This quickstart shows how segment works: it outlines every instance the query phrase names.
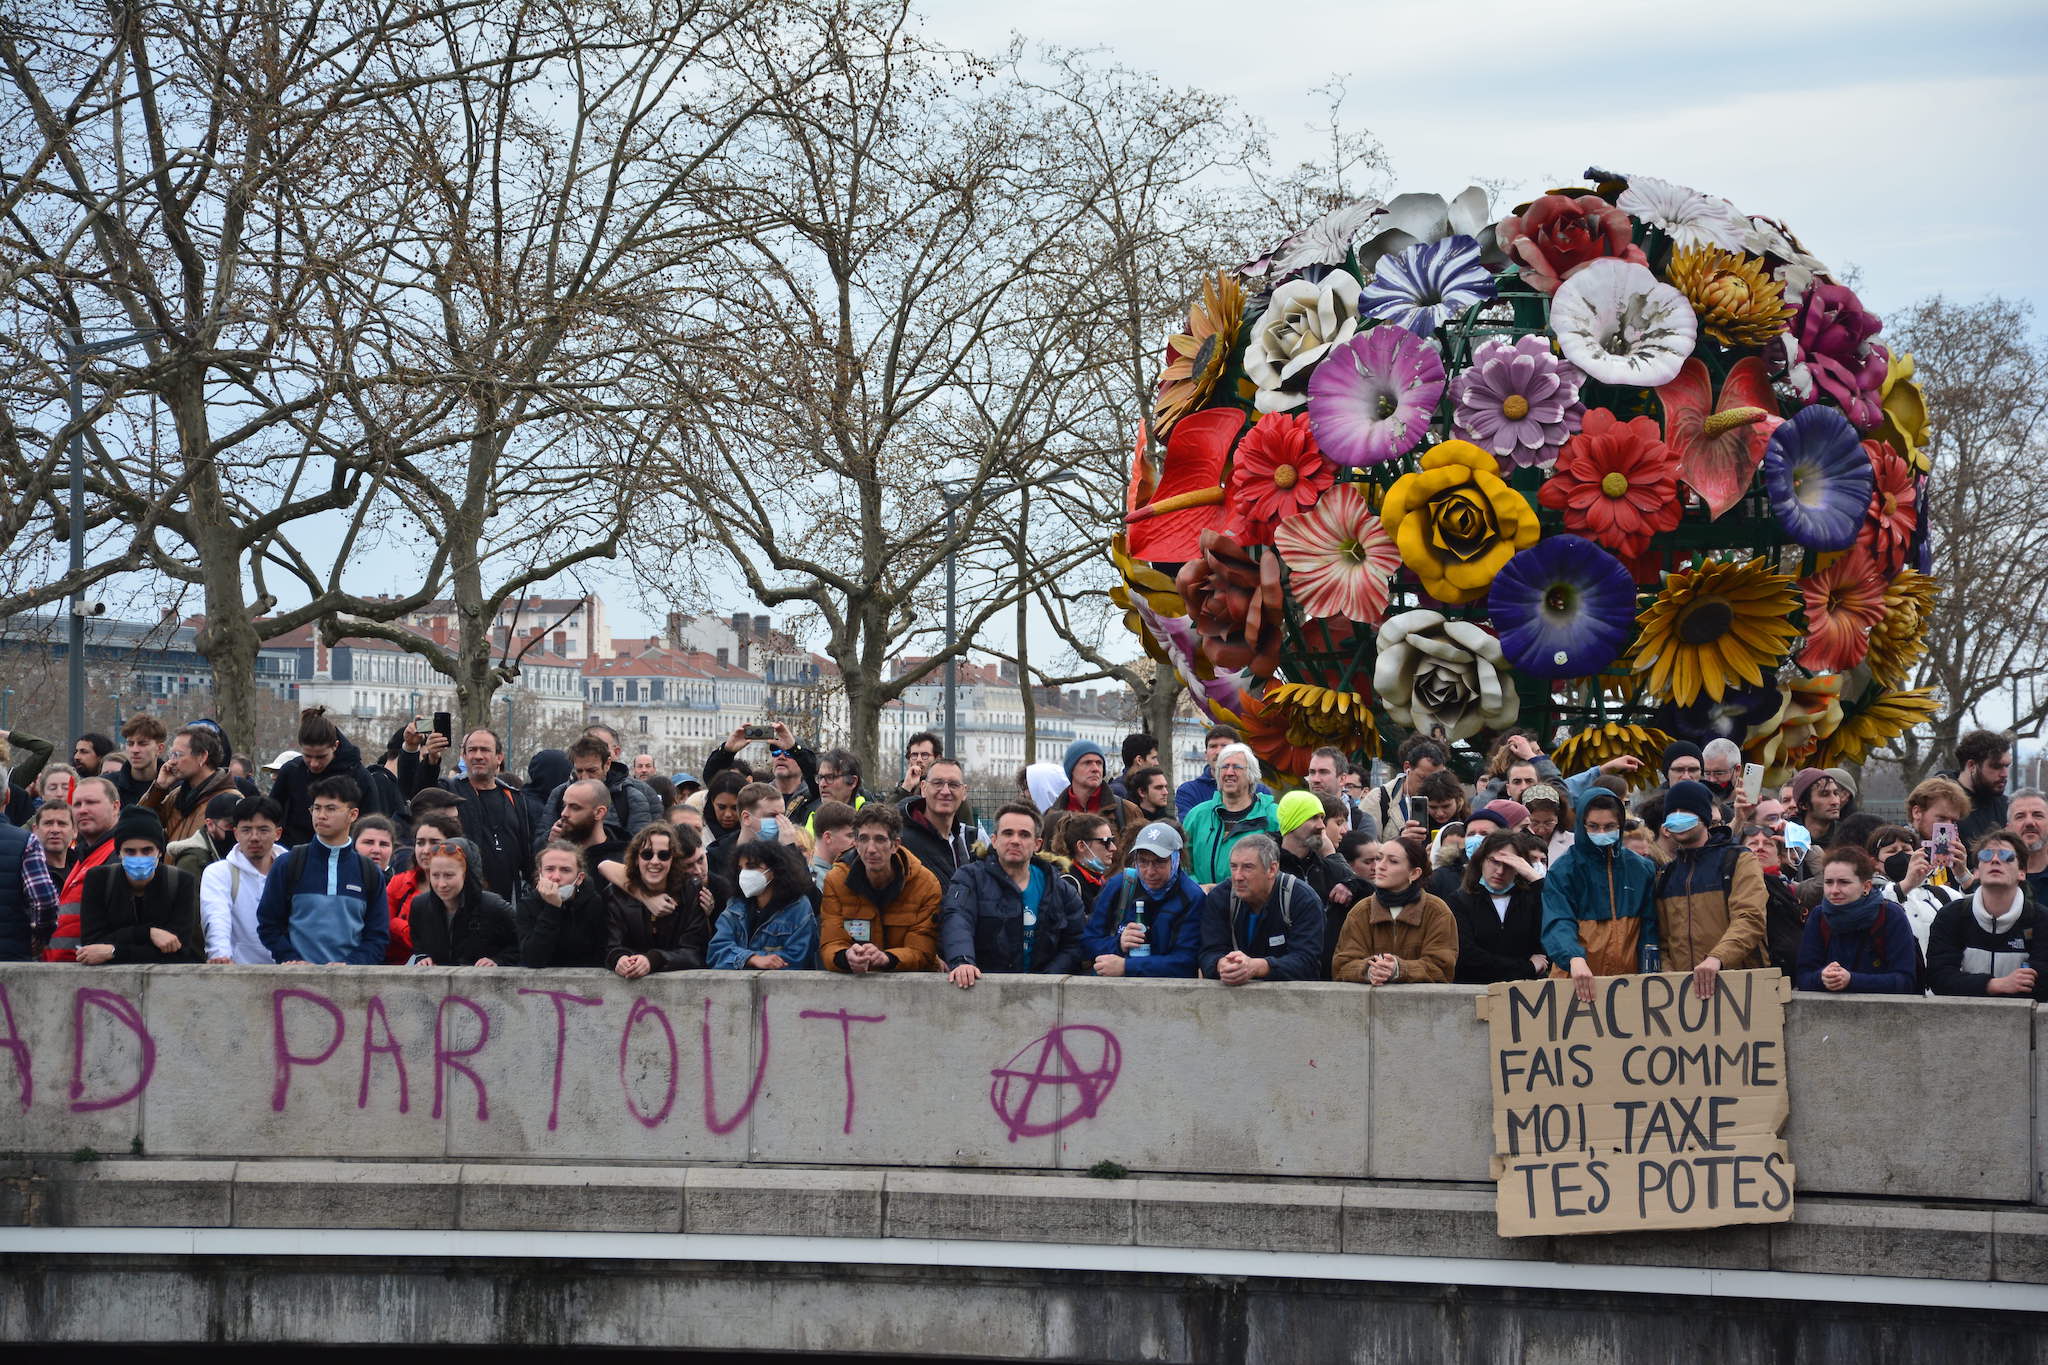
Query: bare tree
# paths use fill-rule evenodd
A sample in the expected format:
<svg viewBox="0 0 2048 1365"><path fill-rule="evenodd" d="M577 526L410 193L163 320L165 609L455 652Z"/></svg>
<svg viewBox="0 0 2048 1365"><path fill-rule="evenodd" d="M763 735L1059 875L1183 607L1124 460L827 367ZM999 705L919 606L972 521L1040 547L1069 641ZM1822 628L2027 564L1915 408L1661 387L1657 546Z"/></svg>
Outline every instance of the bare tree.
<svg viewBox="0 0 2048 1365"><path fill-rule="evenodd" d="M2035 733L2048 718L2048 575L2048 483L2040 476L2048 457L2048 340L2036 332L2029 304L1997 296L1966 305L1935 295L1886 328L1885 339L1895 353L1912 353L1929 414L1928 449L1933 461L1927 518L1941 594L1925 635L1927 650L1912 681L1938 690L1944 708L1931 726L1908 733L1893 749L1909 787L1940 763L1951 762L1958 733L1978 725Z"/></svg>
<svg viewBox="0 0 2048 1365"><path fill-rule="evenodd" d="M733 211L750 229L717 277L720 329L746 345L693 377L710 416L697 438L705 464L675 485L676 500L763 605L809 607L843 679L852 747L872 761L883 707L962 650L985 624L1018 601L1011 486L1072 474L1101 479L1100 442L1079 423L1098 396L1101 349L1092 340L1106 313L1128 308L1117 266L1135 243L1102 206L1140 185L1189 183L1211 167L1227 108L1064 55L985 62L934 50L913 31L903 4L879 3L848 10L825 36L839 68L802 103L781 102L735 147L733 181L747 184ZM961 573L958 641L936 639L948 556ZM1038 572L1064 574L1098 554L1091 536L1037 554ZM922 661L891 676L888 661L914 652ZM1052 489L1031 498L1034 525ZM764 72L781 59L762 51Z"/></svg>

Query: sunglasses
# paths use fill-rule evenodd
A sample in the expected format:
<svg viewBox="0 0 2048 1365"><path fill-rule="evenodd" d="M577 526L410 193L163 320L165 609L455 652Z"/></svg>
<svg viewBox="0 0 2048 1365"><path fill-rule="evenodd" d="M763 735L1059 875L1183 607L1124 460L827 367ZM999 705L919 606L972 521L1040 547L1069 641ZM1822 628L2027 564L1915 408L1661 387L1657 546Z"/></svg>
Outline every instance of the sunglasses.
<svg viewBox="0 0 2048 1365"><path fill-rule="evenodd" d="M653 861L671 861L673 856L671 852L648 849L642 851L639 856L642 860Z"/></svg>
<svg viewBox="0 0 2048 1365"><path fill-rule="evenodd" d="M1980 850L1977 855L1977 860L1980 864L1989 863L2003 863L2016 861L2017 854L2009 847L1993 847Z"/></svg>

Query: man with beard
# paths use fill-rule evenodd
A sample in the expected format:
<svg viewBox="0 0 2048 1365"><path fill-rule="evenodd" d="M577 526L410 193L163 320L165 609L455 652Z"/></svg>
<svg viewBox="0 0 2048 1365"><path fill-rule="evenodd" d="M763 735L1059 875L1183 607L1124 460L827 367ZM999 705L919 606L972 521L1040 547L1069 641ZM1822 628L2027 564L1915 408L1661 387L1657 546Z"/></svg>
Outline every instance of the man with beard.
<svg viewBox="0 0 2048 1365"><path fill-rule="evenodd" d="M2048 908L2048 794L2037 788L2024 788L2008 797L2007 814L2008 828L2020 838L2026 851L2022 871L2025 886L2032 900Z"/></svg>
<svg viewBox="0 0 2048 1365"><path fill-rule="evenodd" d="M1985 834L2006 824L2008 817L2006 790L2012 764L2013 740L2012 735L1980 729L1964 733L1957 742L1958 772L1954 775L1969 796L1971 809L1958 825L1963 839L1972 846Z"/></svg>
<svg viewBox="0 0 2048 1365"><path fill-rule="evenodd" d="M549 838L574 844L581 852L585 877L596 878L599 862L622 859L624 845L613 834L608 825L610 791L600 779L584 778L569 783L563 792L560 814L549 831Z"/></svg>

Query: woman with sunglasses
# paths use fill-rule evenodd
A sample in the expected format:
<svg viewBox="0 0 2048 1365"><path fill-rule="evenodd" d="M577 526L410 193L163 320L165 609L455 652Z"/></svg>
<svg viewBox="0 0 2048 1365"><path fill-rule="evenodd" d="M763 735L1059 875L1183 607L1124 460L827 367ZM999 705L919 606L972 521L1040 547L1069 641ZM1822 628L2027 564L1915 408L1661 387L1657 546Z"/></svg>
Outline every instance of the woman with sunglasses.
<svg viewBox="0 0 2048 1365"><path fill-rule="evenodd" d="M1929 983L1936 995L2026 998L2048 1002L2048 921L2024 891L2026 849L2020 835L2008 830L1996 830L1983 836L1975 851L1976 890L1939 909L1929 932L1927 963Z"/></svg>
<svg viewBox="0 0 2048 1365"><path fill-rule="evenodd" d="M1059 869L1061 878L1073 887L1083 906L1093 906L1116 862L1115 839L1110 821L1103 816L1085 811L1065 814L1055 826L1047 854Z"/></svg>
<svg viewBox="0 0 2048 1365"><path fill-rule="evenodd" d="M1822 857L1822 903L1806 922L1794 980L1800 990L1857 993L1922 994L1919 947L1904 911L1872 885L1878 869L1872 856L1860 847L1844 845L1829 849Z"/></svg>
<svg viewBox="0 0 2048 1365"><path fill-rule="evenodd" d="M690 880L681 864L680 833L666 823L656 822L643 826L632 838L625 851L623 885L609 885L606 890L609 925L607 963L622 978L635 979L657 972L703 968L710 927L701 903L701 888Z"/></svg>

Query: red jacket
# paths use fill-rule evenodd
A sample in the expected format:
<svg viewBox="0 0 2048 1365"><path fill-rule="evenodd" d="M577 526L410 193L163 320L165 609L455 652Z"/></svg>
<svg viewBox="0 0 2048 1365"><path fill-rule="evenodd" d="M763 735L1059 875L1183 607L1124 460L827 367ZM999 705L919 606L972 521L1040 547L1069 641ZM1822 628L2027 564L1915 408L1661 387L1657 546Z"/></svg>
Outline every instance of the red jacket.
<svg viewBox="0 0 2048 1365"><path fill-rule="evenodd" d="M404 965L413 954L409 915L411 898L420 888L419 870L416 866L388 877L386 894L390 918L390 934L386 960L388 965Z"/></svg>

